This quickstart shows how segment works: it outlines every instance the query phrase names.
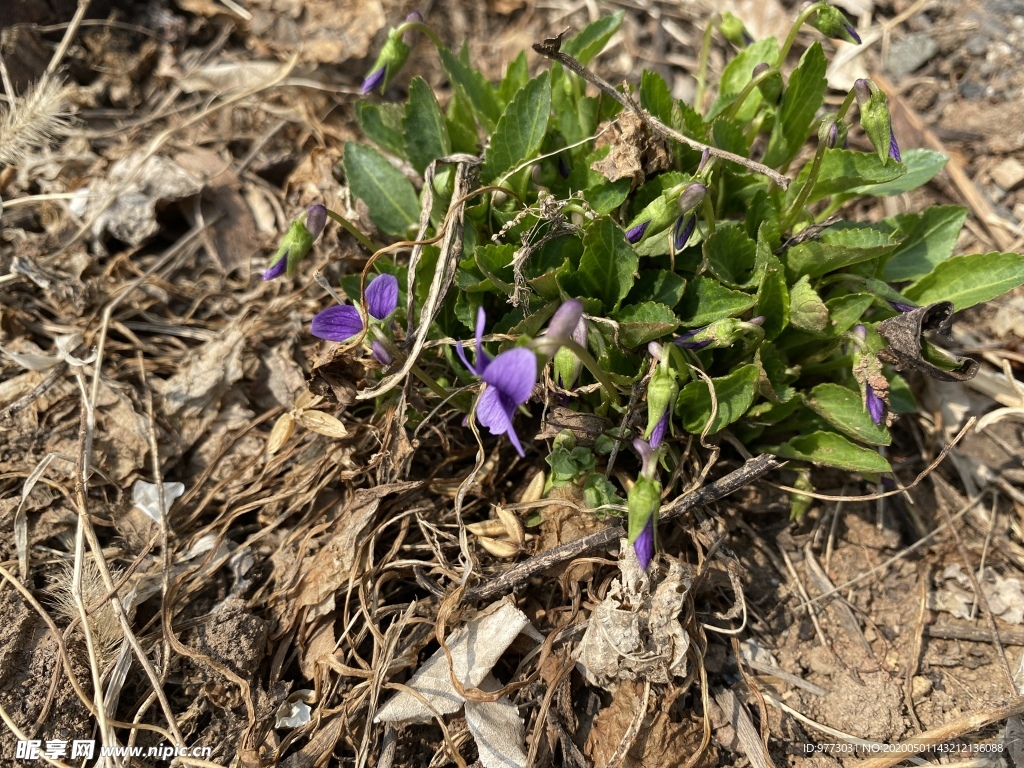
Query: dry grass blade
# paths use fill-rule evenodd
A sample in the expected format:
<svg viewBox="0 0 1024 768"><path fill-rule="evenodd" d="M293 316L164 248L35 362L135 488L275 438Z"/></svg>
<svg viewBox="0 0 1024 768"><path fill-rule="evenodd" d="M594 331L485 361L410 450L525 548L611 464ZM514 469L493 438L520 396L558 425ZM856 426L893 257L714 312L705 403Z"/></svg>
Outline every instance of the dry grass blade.
<svg viewBox="0 0 1024 768"><path fill-rule="evenodd" d="M15 165L38 153L51 141L66 138L72 124L72 116L67 98L68 88L55 77L44 77L22 95L12 98L0 120L0 164Z"/></svg>

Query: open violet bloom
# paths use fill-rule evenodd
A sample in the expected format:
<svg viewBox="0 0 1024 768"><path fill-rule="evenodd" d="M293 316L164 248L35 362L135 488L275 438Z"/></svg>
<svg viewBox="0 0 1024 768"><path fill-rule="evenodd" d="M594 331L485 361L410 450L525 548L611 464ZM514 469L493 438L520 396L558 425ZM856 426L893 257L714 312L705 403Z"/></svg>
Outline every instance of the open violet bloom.
<svg viewBox="0 0 1024 768"><path fill-rule="evenodd" d="M482 346L482 339L486 317L482 306L478 310L475 334L476 350L475 365L469 363L461 341L456 346L456 351L466 368L481 379L486 385L479 397L476 406L476 416L480 423L487 428L492 435L506 434L521 457L525 457L525 453L512 422L515 409L529 400L537 380L537 356L532 350L522 347L510 349L500 353L492 359Z"/></svg>
<svg viewBox="0 0 1024 768"><path fill-rule="evenodd" d="M361 333L364 329L362 316L356 306L349 305L337 305L326 309L314 315L311 325L311 334L325 340L339 342L344 341ZM389 274L382 274L375 277L366 287L367 314L374 319L380 321L387 319L397 308L399 291L397 278ZM372 345L373 352L379 361L385 364L390 363L390 358L383 346L375 340Z"/></svg>

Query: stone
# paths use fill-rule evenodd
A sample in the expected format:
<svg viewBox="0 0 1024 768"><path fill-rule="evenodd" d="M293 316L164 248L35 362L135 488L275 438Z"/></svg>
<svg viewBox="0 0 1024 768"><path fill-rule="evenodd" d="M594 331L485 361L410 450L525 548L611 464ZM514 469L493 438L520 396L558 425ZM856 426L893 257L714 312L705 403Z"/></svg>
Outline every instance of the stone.
<svg viewBox="0 0 1024 768"><path fill-rule="evenodd" d="M1005 159L991 171L990 175L993 181L1001 188L1006 191L1012 190L1024 181L1024 164L1012 157Z"/></svg>
<svg viewBox="0 0 1024 768"><path fill-rule="evenodd" d="M938 52L938 45L930 35L923 33L910 35L893 43L890 47L885 64L885 68L892 78L897 81L910 74L930 60Z"/></svg>

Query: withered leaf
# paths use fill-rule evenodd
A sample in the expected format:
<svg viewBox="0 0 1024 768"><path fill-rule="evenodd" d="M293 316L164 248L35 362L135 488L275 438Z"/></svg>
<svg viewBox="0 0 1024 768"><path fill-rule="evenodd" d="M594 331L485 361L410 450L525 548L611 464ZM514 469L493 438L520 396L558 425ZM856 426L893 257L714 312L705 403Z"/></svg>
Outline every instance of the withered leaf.
<svg viewBox="0 0 1024 768"><path fill-rule="evenodd" d="M612 427L611 422L606 418L590 413L578 412L562 406L552 406L547 412L543 421L541 431L537 434L536 439L554 439L564 429L570 430L576 439L578 445L584 447L592 447L601 434Z"/></svg>
<svg viewBox="0 0 1024 768"><path fill-rule="evenodd" d="M344 347L335 345L324 355L313 359L308 385L310 391L326 399L334 401L341 405L351 405L366 373L365 367L349 353L343 352Z"/></svg>
<svg viewBox="0 0 1024 768"><path fill-rule="evenodd" d="M890 345L879 353L879 359L892 364L899 370L917 370L939 381L964 381L972 379L978 372L979 364L973 359L949 354L950 363L955 366L952 370L938 366L926 359L922 349L926 341L922 336L927 332L933 332L945 340L952 340L953 303L949 302L939 302L902 313L879 324L878 331Z"/></svg>

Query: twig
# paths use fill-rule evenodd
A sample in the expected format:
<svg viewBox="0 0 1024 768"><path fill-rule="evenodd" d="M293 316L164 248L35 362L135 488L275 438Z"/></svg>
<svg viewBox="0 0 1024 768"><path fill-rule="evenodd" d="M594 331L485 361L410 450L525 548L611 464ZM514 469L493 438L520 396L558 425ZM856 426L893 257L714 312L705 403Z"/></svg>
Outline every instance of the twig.
<svg viewBox="0 0 1024 768"><path fill-rule="evenodd" d="M58 47L55 51L44 73L44 77L51 77L55 74L69 47L88 9L91 0L79 0L77 9L71 21L68 26L62 39Z"/></svg>
<svg viewBox="0 0 1024 768"><path fill-rule="evenodd" d="M491 582L466 591L464 601L489 599L522 585L534 575L617 541L626 534L622 525L612 525L598 532L553 548L511 567ZM659 519L666 520L678 517L695 508L720 499L748 485L774 469L781 467L785 463L774 456L765 454L749 460L738 469L711 484L685 494L679 497L659 513Z"/></svg>
<svg viewBox="0 0 1024 768"><path fill-rule="evenodd" d="M713 156L736 163L753 171L766 176L784 189L788 188L790 179L765 165L733 153L703 143L679 133L645 111L629 96L621 93L605 80L587 68L573 57L558 50L558 42L546 41L542 43L534 43L533 48L536 52L561 64L604 92L638 117L650 131L665 139L677 141L699 151L706 151Z"/></svg>

